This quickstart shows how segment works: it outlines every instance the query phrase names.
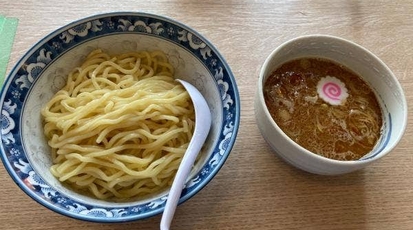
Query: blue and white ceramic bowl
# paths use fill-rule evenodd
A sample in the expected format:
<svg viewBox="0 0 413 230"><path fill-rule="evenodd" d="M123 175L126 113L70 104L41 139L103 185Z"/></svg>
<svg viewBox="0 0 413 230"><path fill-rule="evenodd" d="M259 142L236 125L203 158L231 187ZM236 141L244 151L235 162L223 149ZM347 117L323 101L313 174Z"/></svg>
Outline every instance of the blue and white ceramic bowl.
<svg viewBox="0 0 413 230"><path fill-rule="evenodd" d="M64 187L49 171L51 165L50 150L43 133L40 109L65 83L66 76L74 67L79 65L90 51L99 48L110 53L120 53L135 50L163 50L176 69L177 76L195 85L206 98L212 113L213 125L203 150L202 157L194 168L180 199L181 203L193 196L203 188L218 172L228 157L236 139L240 118L240 99L234 76L225 60L214 46L205 38L192 29L174 20L159 16L143 13L123 12L97 15L74 22L55 31L37 43L24 55L11 72L6 81L1 92L1 154L2 162L12 178L22 190L35 200L46 207L61 214L78 219L99 222L121 222L141 219L158 214L163 211L167 196L167 191L144 200L121 203L107 202L78 194Z"/></svg>

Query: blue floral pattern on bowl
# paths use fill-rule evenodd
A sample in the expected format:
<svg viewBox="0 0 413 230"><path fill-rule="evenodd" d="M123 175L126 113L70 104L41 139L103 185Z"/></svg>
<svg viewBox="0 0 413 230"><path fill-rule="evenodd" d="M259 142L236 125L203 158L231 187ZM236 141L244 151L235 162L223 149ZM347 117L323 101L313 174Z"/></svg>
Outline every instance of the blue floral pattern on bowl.
<svg viewBox="0 0 413 230"><path fill-rule="evenodd" d="M110 13L91 17L75 22L52 33L33 47L17 64L6 81L1 93L1 123L1 155L3 163L11 176L21 189L39 203L59 213L78 219L100 222L121 222L145 218L161 213L167 198L166 194L155 200L137 204L132 206L114 205L109 206L92 204L75 199L60 192L44 180L32 166L25 150L22 131L23 121L23 112L27 98L36 82L37 78L43 74L45 69L60 56L82 43L90 41L98 37L126 33L151 35L168 41L185 49L198 58L215 79L221 99L223 119L222 126L219 130L219 140L204 165L192 179L187 183L180 200L181 203L193 196L213 178L225 162L235 141L238 130L240 115L240 103L238 91L233 74L225 61L214 47L203 37L191 29L170 19L145 13ZM176 58L178 63L183 60Z"/></svg>

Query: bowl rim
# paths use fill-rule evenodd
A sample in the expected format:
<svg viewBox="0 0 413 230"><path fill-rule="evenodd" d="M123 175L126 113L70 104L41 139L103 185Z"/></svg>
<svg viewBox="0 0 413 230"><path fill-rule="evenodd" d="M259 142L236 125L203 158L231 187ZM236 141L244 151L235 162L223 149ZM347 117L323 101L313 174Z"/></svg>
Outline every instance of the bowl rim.
<svg viewBox="0 0 413 230"><path fill-rule="evenodd" d="M128 16L135 17L141 17L155 19L172 24L189 32L201 39L221 61L222 67L227 72L228 80L231 85L232 94L234 95L233 102L234 111L232 135L226 143L226 149L212 171L208 172L203 181L197 184L195 189L188 193L182 195L179 201L179 205L189 199L202 190L218 173L228 158L235 144L236 138L238 134L240 121L240 97L238 88L235 77L225 58L211 42L210 40L189 26L184 24L177 20L166 16L150 13L138 11L117 11L113 12L100 13L80 18L71 22L61 26L44 36L27 50L14 65L4 82L0 92L0 102L3 106L6 96L6 92L13 80L13 77L28 58L42 46L52 39L68 29L80 24L94 20L110 17L124 17ZM0 158L6 170L15 183L30 197L38 203L55 212L75 219L94 222L105 222L109 223L133 221L147 218L163 212L164 204L159 208L148 212L144 212L133 215L129 215L125 217L120 216L115 218L111 218L82 215L78 213L73 213L60 207L57 207L55 203L51 203L41 197L29 188L20 178L7 158L3 142L0 143Z"/></svg>
<svg viewBox="0 0 413 230"><path fill-rule="evenodd" d="M403 88L391 69L376 55L364 47L356 43L341 37L325 34L310 34L296 37L288 40L282 43L269 54L262 65L259 74L257 96L265 114L265 118L269 120L272 125L282 137L296 148L299 152L320 162L323 162L327 164L332 164L348 166L355 166L373 162L387 155L399 142L402 138L407 126L408 112L407 103ZM391 146L386 151L382 151L372 157L357 160L343 161L332 159L316 154L306 149L292 140L285 134L274 120L269 112L264 100L263 91L264 79L269 76L264 75L270 65L270 63L275 56L287 46L291 45L291 44L301 40L314 39L318 38L339 41L340 43L352 46L360 50L379 63L386 71L401 94L402 103L405 109L403 112L403 122L398 136Z"/></svg>

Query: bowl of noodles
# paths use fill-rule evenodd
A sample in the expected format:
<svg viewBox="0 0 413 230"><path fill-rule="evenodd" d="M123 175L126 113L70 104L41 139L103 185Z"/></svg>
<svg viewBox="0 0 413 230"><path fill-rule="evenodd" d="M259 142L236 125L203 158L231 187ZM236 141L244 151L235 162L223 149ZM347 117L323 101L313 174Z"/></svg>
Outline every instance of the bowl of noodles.
<svg viewBox="0 0 413 230"><path fill-rule="evenodd" d="M309 35L293 39L282 44L270 54L261 68L255 100L255 111L257 124L263 136L278 156L290 164L308 172L325 175L335 175L347 173L361 169L385 156L395 147L402 137L407 123L407 105L403 90L394 74L379 58L363 47L345 39L327 35Z"/></svg>
<svg viewBox="0 0 413 230"><path fill-rule="evenodd" d="M179 78L193 84L204 96L210 109L213 121L209 134L193 167L180 199L181 203L192 197L210 182L224 164L235 142L238 130L240 115L240 100L235 79L226 61L218 51L206 38L187 26L168 18L151 14L132 12L117 12L92 16L76 21L56 30L35 44L17 63L4 83L1 93L2 121L1 159L11 177L22 190L37 202L58 213L77 219L96 222L125 222L154 216L162 212L166 202L168 191L181 159L192 136L195 123L194 107L185 89L175 79Z"/></svg>

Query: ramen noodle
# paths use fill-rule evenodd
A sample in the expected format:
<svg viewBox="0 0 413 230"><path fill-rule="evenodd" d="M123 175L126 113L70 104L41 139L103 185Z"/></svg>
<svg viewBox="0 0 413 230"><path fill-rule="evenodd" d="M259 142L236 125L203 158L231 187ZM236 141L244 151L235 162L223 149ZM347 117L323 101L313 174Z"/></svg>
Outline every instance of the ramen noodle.
<svg viewBox="0 0 413 230"><path fill-rule="evenodd" d="M78 191L104 200L133 198L140 197L159 192L170 186L193 133L195 118L194 108L189 96L184 87L173 78L174 70L164 53L159 51L149 52L134 52L113 56L96 49L88 55L84 63L69 74L66 85L54 95L41 111L44 121L44 131L52 151L52 160L51 173L61 181Z"/></svg>
<svg viewBox="0 0 413 230"><path fill-rule="evenodd" d="M269 111L274 120L287 136L303 147L312 152L328 158L339 160L357 160L372 150L380 137L382 126L382 114L377 98L372 90L358 75L346 68L329 60L317 58L303 58L290 61L277 68L267 79L264 85L264 98Z"/></svg>

